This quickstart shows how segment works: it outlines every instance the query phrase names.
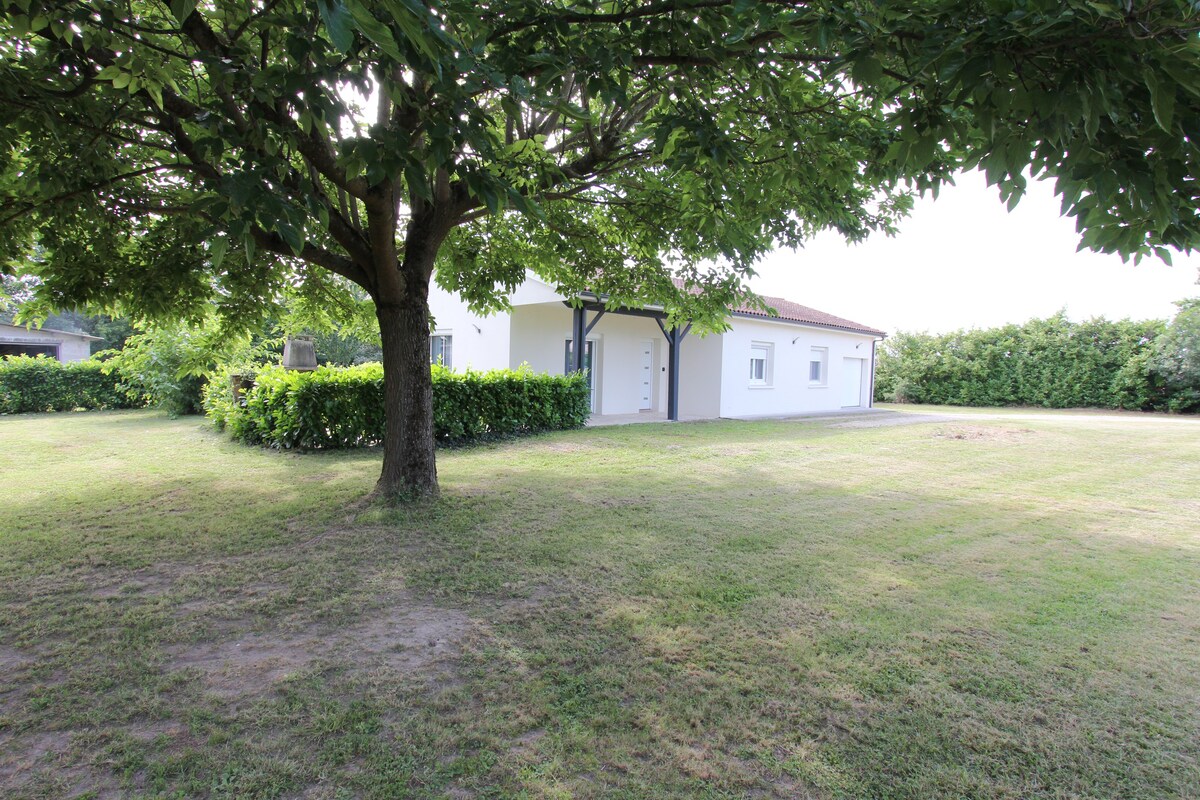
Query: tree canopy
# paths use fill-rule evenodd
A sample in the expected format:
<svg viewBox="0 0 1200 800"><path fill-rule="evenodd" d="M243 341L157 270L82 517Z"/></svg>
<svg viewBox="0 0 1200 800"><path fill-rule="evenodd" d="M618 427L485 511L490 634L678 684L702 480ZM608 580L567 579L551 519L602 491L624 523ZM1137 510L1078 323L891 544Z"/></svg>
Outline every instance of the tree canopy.
<svg viewBox="0 0 1200 800"><path fill-rule="evenodd" d="M980 167L1011 204L1024 190L1025 174L1054 179L1085 247L1135 257L1193 248L1200 240L1195 139L1200 123L1200 28L1191 2L1114 3L1071 0L852 2L848 0L316 0L125 0L113 3L0 0L0 199L0 258L33 261L45 304L125 305L147 314L201 317L212 304L235 321L259 317L289 288L319 301L357 284L374 300L389 380L389 434L381 490L435 492L425 344L431 276L481 309L501 308L528 268L567 291L595 290L619 303L660 302L679 318L718 328L758 255L775 246L796 246L817 229L835 229L851 239L893 229L910 204L909 190L935 189L957 169ZM701 293L679 291L671 277L682 277Z"/></svg>

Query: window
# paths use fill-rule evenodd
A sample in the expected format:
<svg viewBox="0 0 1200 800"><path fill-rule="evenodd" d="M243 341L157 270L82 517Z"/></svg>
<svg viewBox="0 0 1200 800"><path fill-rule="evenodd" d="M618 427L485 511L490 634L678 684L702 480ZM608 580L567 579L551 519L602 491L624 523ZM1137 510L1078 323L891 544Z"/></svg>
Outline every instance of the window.
<svg viewBox="0 0 1200 800"><path fill-rule="evenodd" d="M57 359L59 356L59 349L57 344L44 345L31 343L27 344L19 343L0 343L0 358L10 355L15 356L23 355L32 356L43 355L48 357Z"/></svg>
<svg viewBox="0 0 1200 800"><path fill-rule="evenodd" d="M452 368L452 336L449 334L435 334L430 337L430 364L440 364L448 369Z"/></svg>
<svg viewBox="0 0 1200 800"><path fill-rule="evenodd" d="M595 350L596 342L592 340L587 340L583 349L583 368L585 372L590 393L590 410L596 411L596 384L593 366L596 354ZM565 352L564 374L570 374L574 369L574 343L572 339L565 339Z"/></svg>
<svg viewBox="0 0 1200 800"><path fill-rule="evenodd" d="M809 371L809 381L811 386L826 386L827 378L828 350L822 347L813 347L810 352Z"/></svg>
<svg viewBox="0 0 1200 800"><path fill-rule="evenodd" d="M759 387L770 386L772 369L771 359L772 349L770 345L765 343L752 343L750 350L749 377L750 386Z"/></svg>

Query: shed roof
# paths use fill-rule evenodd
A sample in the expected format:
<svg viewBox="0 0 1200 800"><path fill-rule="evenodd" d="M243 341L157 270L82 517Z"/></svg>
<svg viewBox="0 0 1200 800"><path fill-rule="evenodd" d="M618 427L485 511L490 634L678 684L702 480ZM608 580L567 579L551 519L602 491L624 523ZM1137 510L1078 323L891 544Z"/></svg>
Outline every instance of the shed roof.
<svg viewBox="0 0 1200 800"><path fill-rule="evenodd" d="M96 336L79 331L71 331L48 328L37 328L39 327L28 328L23 325L19 325L4 321L0 321L0 328L7 328L22 332L36 331L46 333L65 335L72 336L92 341L101 341L102 337Z"/></svg>

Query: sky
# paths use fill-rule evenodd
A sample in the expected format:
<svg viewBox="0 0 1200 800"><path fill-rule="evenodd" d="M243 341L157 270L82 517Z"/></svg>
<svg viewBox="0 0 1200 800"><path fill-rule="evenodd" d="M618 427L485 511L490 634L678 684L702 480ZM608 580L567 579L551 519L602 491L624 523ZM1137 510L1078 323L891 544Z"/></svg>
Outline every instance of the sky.
<svg viewBox="0 0 1200 800"><path fill-rule="evenodd" d="M856 322L892 332L900 330L939 332L975 327L983 328L1048 316L1063 308L1072 320L1102 316L1115 319L1171 318L1176 310L1173 301L1200 295L1197 279L1200 256L1175 255L1172 268L1155 259L1123 263L1119 257L1075 251L1079 240L1072 219L1061 217L1052 182L1030 182L1028 193L1011 214L978 172L958 176L955 186L943 188L937 200L921 197L895 237L877 236L854 246L835 234L821 234L801 250L777 250L757 265L758 277L749 280L750 288L762 295L780 296Z"/></svg>

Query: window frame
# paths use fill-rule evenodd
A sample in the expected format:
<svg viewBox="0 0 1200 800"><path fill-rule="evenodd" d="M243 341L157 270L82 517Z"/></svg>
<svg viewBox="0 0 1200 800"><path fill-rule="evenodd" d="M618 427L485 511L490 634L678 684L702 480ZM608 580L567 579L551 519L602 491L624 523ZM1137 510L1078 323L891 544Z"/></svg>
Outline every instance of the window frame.
<svg viewBox="0 0 1200 800"><path fill-rule="evenodd" d="M748 384L749 388L760 389L771 388L773 384L774 345L768 342L752 341L750 345L750 371ZM762 361L761 377L756 377L757 370L755 365ZM761 357L757 354L761 352Z"/></svg>
<svg viewBox="0 0 1200 800"><path fill-rule="evenodd" d="M829 371L828 356L829 347L811 346L808 362L809 368L808 382L810 388L822 388L828 386ZM818 367L819 377L813 379L812 372L814 366Z"/></svg>
<svg viewBox="0 0 1200 800"><path fill-rule="evenodd" d="M453 370L453 336L452 331L447 330L445 331L436 331L430 334L429 341L429 357L431 365L440 363L446 369ZM442 340L441 345L440 360L435 355L434 345L435 340ZM447 348L449 351L449 358L446 358Z"/></svg>
<svg viewBox="0 0 1200 800"><path fill-rule="evenodd" d="M61 343L57 342L35 341L0 341L0 347L9 352L0 353L0 359L7 355L20 356L30 356L35 357L39 355L61 361Z"/></svg>

